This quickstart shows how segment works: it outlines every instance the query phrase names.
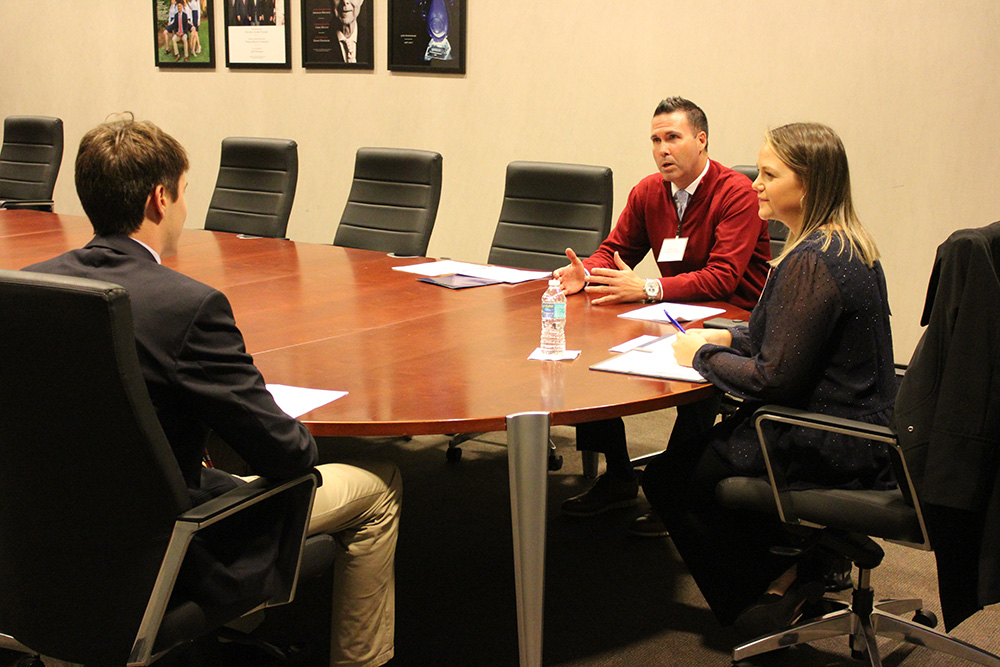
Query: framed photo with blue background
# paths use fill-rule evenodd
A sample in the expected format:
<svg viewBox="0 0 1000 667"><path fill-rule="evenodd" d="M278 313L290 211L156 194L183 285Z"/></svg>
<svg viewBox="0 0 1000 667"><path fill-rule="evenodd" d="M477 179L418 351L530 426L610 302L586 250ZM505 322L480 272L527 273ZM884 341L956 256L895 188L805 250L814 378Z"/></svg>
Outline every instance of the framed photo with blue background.
<svg viewBox="0 0 1000 667"><path fill-rule="evenodd" d="M465 74L467 0L388 0L389 16L388 69L393 71Z"/></svg>
<svg viewBox="0 0 1000 667"><path fill-rule="evenodd" d="M217 0L225 4L224 15L225 26L226 64L228 68L291 69L291 59L290 0Z"/></svg>
<svg viewBox="0 0 1000 667"><path fill-rule="evenodd" d="M306 68L348 69L374 70L374 46L373 5L377 0L301 0L302 32L302 64Z"/></svg>
<svg viewBox="0 0 1000 667"><path fill-rule="evenodd" d="M215 53L212 8L213 0L153 0L154 54L154 63L159 67L194 68L215 68Z"/></svg>

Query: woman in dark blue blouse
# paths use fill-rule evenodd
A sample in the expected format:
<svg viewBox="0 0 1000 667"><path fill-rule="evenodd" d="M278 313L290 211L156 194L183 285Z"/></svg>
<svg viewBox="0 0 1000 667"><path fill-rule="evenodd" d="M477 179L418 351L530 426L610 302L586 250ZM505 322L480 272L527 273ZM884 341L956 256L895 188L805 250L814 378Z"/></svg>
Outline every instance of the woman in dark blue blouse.
<svg viewBox="0 0 1000 667"><path fill-rule="evenodd" d="M839 136L825 125L798 122L769 131L758 158L759 176L755 182L761 219L776 219L790 228L784 252L772 262L772 272L747 325L729 330L692 330L678 336L674 352L680 364L691 365L718 388L745 400L737 414L696 438L674 443L645 469L642 485L646 495L670 532L673 541L718 620L725 625L743 622L745 629L762 633L761 617L779 626L795 618L807 579L816 576L805 565L771 553L771 547L787 543L789 539L776 517L734 512L716 505L714 487L724 477L766 473L751 418L754 408L769 402L879 424L888 424L896 389L886 287L875 244L854 213L846 154ZM886 446L844 436L787 429L777 435L790 483L801 487L887 488L894 485Z"/></svg>

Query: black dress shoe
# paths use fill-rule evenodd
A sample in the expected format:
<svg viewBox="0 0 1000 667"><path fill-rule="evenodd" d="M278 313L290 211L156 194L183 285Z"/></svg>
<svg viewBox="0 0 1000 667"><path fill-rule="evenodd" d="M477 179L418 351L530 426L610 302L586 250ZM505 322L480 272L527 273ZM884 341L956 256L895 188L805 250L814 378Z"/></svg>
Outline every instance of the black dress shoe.
<svg viewBox="0 0 1000 667"><path fill-rule="evenodd" d="M633 536L645 538L657 538L669 536L669 532L655 511L651 510L633 519L629 527L628 532Z"/></svg>
<svg viewBox="0 0 1000 667"><path fill-rule="evenodd" d="M737 618L734 625L740 633L749 638L777 633L793 624L801 617L803 608L808 604L816 604L822 597L825 588L820 581L801 582L796 581L784 595L770 593L763 595L754 603L745 609Z"/></svg>
<svg viewBox="0 0 1000 667"><path fill-rule="evenodd" d="M638 504L638 482L636 478L626 479L606 473L601 475L587 491L564 501L561 506L562 513L573 516L586 517L597 515L612 509L630 507Z"/></svg>

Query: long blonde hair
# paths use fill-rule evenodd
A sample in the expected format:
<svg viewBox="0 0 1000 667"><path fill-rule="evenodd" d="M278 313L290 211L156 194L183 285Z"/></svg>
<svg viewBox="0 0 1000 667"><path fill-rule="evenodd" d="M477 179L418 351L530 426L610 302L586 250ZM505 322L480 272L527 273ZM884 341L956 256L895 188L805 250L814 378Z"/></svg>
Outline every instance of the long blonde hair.
<svg viewBox="0 0 1000 667"><path fill-rule="evenodd" d="M805 190L803 201L803 223L798 232L791 231L782 253L772 261L772 266L780 263L795 246L817 229L825 234L824 251L829 247L835 232L839 233L852 254L858 253L867 266L872 266L879 257L877 246L856 215L852 200L848 162L843 143L835 131L825 125L817 123L792 123L767 131L765 138L767 143L781 161L794 172Z"/></svg>

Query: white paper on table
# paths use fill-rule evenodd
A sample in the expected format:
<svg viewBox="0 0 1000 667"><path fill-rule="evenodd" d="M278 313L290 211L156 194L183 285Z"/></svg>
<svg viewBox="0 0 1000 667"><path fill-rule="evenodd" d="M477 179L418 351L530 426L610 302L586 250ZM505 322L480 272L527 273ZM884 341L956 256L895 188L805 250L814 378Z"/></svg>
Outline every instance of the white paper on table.
<svg viewBox="0 0 1000 667"><path fill-rule="evenodd" d="M659 337L652 335L643 335L613 347L608 350L612 352L621 353L629 351L636 348L656 341Z"/></svg>
<svg viewBox="0 0 1000 667"><path fill-rule="evenodd" d="M391 267L395 270L426 276L438 276L456 274L497 280L511 284L550 277L552 272L538 271L531 271L448 260L416 264Z"/></svg>
<svg viewBox="0 0 1000 667"><path fill-rule="evenodd" d="M581 354L581 350L565 350L563 353L554 355L548 355L542 352L540 347L534 350L528 357L529 360L554 360L558 361L563 360L571 360L576 358Z"/></svg>
<svg viewBox="0 0 1000 667"><path fill-rule="evenodd" d="M450 260L435 261L416 264L395 266L391 267L394 270L426 276L440 276L460 273L464 275L470 275L467 271L478 269L479 265L469 263Z"/></svg>
<svg viewBox="0 0 1000 667"><path fill-rule="evenodd" d="M266 383L266 388L272 395L279 408L292 417L296 418L308 412L347 395L348 392L308 388L278 384Z"/></svg>
<svg viewBox="0 0 1000 667"><path fill-rule="evenodd" d="M720 308L665 302L661 302L631 311L619 314L620 318L632 319L670 324L669 320L666 315L667 310L677 321L691 321L704 319L726 312Z"/></svg>
<svg viewBox="0 0 1000 667"><path fill-rule="evenodd" d="M602 371L693 382L705 382L704 378L695 369L678 364L674 356L673 345L676 334L656 339L632 350L593 365L589 369Z"/></svg>
<svg viewBox="0 0 1000 667"><path fill-rule="evenodd" d="M479 273L473 274L477 276L501 280L506 283L514 284L533 280L550 278L552 274L550 271L531 271L506 267L490 266L482 266Z"/></svg>

